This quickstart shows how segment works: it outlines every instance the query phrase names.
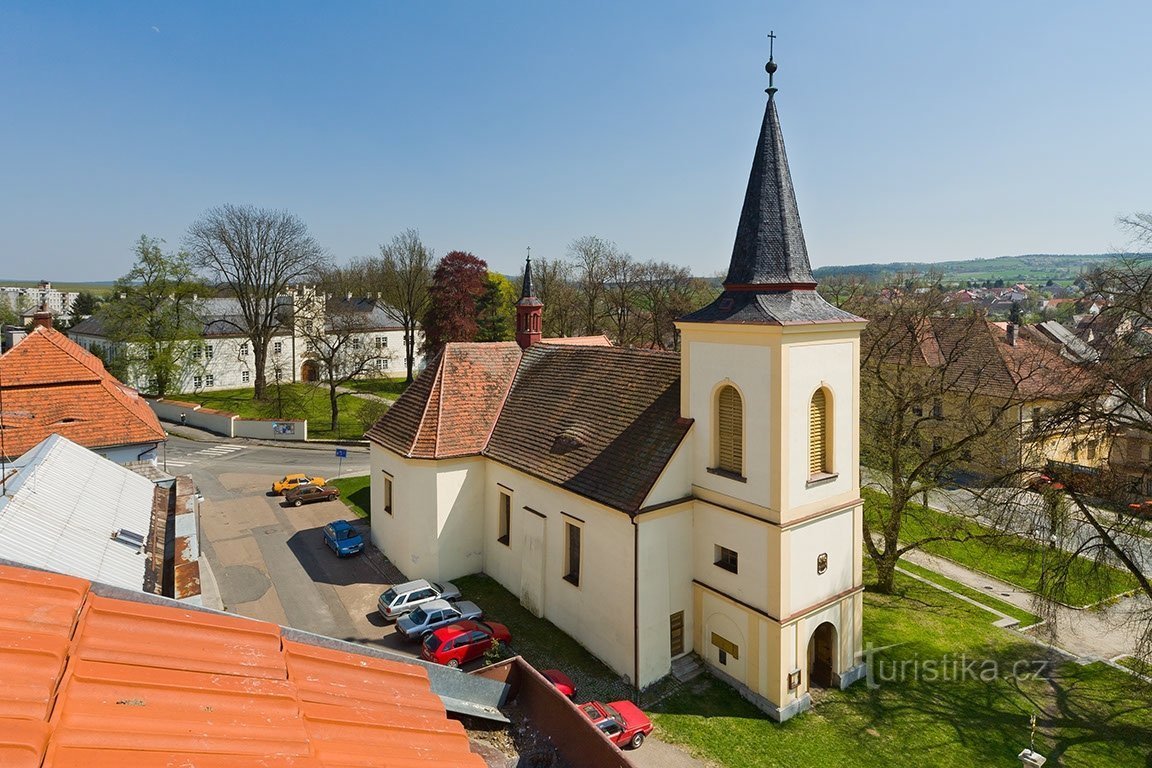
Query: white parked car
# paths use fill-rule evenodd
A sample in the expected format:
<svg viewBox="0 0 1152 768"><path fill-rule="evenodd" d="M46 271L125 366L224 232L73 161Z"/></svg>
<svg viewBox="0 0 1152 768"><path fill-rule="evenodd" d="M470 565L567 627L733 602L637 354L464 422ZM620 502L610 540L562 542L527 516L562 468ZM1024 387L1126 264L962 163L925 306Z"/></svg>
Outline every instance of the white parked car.
<svg viewBox="0 0 1152 768"><path fill-rule="evenodd" d="M464 620L475 620L483 618L482 610L474 603L467 601L452 603L443 599L436 599L425 603L417 607L406 615L399 618L396 623L397 632L409 640L418 640L431 631Z"/></svg>
<svg viewBox="0 0 1152 768"><path fill-rule="evenodd" d="M378 610L385 619L394 620L420 605L436 599L454 600L460 598L461 594L455 586L448 582L438 583L420 579L401 584L393 585L378 598Z"/></svg>

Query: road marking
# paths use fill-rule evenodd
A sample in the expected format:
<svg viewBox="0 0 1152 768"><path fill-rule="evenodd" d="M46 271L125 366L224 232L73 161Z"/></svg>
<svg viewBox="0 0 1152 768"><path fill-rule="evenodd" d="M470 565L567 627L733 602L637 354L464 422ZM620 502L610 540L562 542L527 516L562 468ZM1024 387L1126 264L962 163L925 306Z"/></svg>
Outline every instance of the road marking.
<svg viewBox="0 0 1152 768"><path fill-rule="evenodd" d="M164 462L166 466L183 467L188 466L191 462L186 462L170 460L167 460Z"/></svg>

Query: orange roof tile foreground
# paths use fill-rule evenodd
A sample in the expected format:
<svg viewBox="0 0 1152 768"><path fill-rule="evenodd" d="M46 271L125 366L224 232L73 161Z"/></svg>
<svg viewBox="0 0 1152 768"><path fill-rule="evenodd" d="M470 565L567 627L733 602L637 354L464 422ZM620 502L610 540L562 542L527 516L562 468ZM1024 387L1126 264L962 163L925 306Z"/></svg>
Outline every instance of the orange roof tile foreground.
<svg viewBox="0 0 1152 768"><path fill-rule="evenodd" d="M484 767L483 759L471 753L463 726L448 718L422 667L294 642L281 636L280 627L250 619L97 596L84 579L0 565L0 686L0 765L10 768L126 768L180 765L201 768L267 767L392 766L399 768Z"/></svg>
<svg viewBox="0 0 1152 768"><path fill-rule="evenodd" d="M53 433L58 433L79 444L92 449L163 441L167 437L153 411L135 390L122 384L107 372L98 358L52 328L38 327L0 358L0 384L6 416L4 426L4 452L10 457L17 457Z"/></svg>

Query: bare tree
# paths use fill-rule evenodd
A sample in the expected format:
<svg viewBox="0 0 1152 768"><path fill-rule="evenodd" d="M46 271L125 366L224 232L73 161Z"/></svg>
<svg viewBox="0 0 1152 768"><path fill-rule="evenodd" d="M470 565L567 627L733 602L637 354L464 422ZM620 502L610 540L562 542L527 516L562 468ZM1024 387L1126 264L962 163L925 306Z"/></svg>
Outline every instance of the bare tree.
<svg viewBox="0 0 1152 768"><path fill-rule="evenodd" d="M611 250L603 260L603 294L604 316L616 344L623 347L633 346L641 339L647 312L642 311L639 304L644 268L627 253Z"/></svg>
<svg viewBox="0 0 1152 768"><path fill-rule="evenodd" d="M655 348L665 349L674 348L676 342L674 320L696 308L707 304L719 293L710 288L707 281L693 277L687 268L663 262L648 262L643 265L643 274L638 291L638 299L647 315L647 330L650 343Z"/></svg>
<svg viewBox="0 0 1152 768"><path fill-rule="evenodd" d="M287 211L257 208L253 206L227 204L208 211L190 226L184 241L195 265L206 272L208 279L226 286L238 303L245 325L236 327L251 343L255 359L254 394L257 399L265 398L267 351L273 336L283 323L282 308L278 300L293 282L304 279L326 264L326 254L309 233L303 221Z"/></svg>
<svg viewBox="0 0 1152 768"><path fill-rule="evenodd" d="M978 314L948 318L947 295L917 282L899 281L851 308L869 319L861 341L861 461L891 501L870 510L864 521L864 547L876 565L878 590L891 592L896 564L907 553L934 541L977 538L964 518L939 515L926 510L928 493L961 476L970 484L996 486L1016 482L1043 454L1042 433L1030 424L1032 403L1056 401L1077 394L1073 387L1077 377L1073 366L1039 345L1026 341L1014 326L1003 331Z"/></svg>
<svg viewBox="0 0 1152 768"><path fill-rule="evenodd" d="M328 391L332 430L337 431L341 397L351 393L339 393L340 386L372 370L380 352L369 333L379 325L375 320L376 302L372 299L357 297L354 292L360 285L355 272L339 268L323 269L314 289L310 289L299 303L295 320L296 333L304 339L306 359L313 361Z"/></svg>
<svg viewBox="0 0 1152 768"><path fill-rule="evenodd" d="M617 258L620 254L615 244L595 236L589 235L574 240L567 249L573 263L575 275L575 282L578 289L581 309L579 321L582 326L582 333L586 335L594 335L602 332L601 322L607 266L610 259Z"/></svg>
<svg viewBox="0 0 1152 768"><path fill-rule="evenodd" d="M537 259L533 264L533 281L536 292L544 307L543 328L546 336L561 337L573 336L578 334L577 318L579 314L578 293L572 277L573 268L571 264L562 260ZM521 272L518 284L522 284L523 273Z"/></svg>
<svg viewBox="0 0 1152 768"><path fill-rule="evenodd" d="M381 245L379 257L362 260L354 266L361 273L364 286L379 297L381 308L403 326L405 337L405 357L408 382L413 380L418 323L427 310L433 272L434 252L423 244L417 230L409 229L393 237L390 243Z"/></svg>

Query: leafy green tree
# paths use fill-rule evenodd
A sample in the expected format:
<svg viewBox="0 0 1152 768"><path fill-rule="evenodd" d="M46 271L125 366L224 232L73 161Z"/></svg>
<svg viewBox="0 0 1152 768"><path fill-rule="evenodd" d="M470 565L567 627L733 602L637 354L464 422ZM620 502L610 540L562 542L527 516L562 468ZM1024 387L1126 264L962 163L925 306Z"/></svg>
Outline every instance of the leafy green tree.
<svg viewBox="0 0 1152 768"><path fill-rule="evenodd" d="M98 309L101 303L101 299L94 293L89 291L80 291L73 303L69 313L77 320L94 315Z"/></svg>
<svg viewBox="0 0 1152 768"><path fill-rule="evenodd" d="M115 353L109 356L110 370L122 370L131 379L144 382L146 389L160 396L167 394L179 381L182 373L189 364L192 349L201 336L202 326L194 307L195 296L206 290L192 270L188 254L183 252L165 253L161 247L162 241L142 235L135 246L137 261L129 272L116 281L111 300L102 305L99 312L109 339L114 343Z"/></svg>
<svg viewBox="0 0 1152 768"><path fill-rule="evenodd" d="M488 342L511 341L515 336L515 304L519 297L516 289L510 281L500 273L488 272L484 292L477 301L477 328L476 341Z"/></svg>

